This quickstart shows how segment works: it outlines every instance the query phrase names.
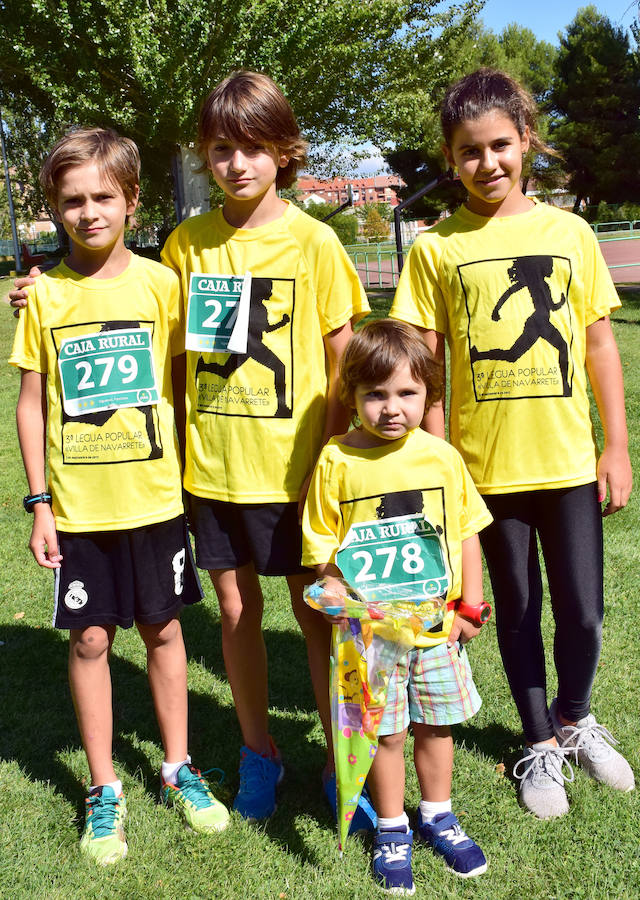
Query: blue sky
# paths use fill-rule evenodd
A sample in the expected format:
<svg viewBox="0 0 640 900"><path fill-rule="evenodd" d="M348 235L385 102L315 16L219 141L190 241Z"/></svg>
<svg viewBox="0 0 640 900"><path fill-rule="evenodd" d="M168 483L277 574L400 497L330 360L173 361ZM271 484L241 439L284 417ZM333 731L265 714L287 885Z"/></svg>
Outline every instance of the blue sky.
<svg viewBox="0 0 640 900"><path fill-rule="evenodd" d="M480 16L487 27L497 33L507 24L514 22L531 29L538 39L547 41L553 44L558 44L557 34L572 21L578 9L590 4L576 0L534 0L525 4L516 4L507 0L487 0ZM638 7L636 2L631 5L631 0L595 0L594 4L600 12L609 17L611 21L629 28L637 13Z"/></svg>

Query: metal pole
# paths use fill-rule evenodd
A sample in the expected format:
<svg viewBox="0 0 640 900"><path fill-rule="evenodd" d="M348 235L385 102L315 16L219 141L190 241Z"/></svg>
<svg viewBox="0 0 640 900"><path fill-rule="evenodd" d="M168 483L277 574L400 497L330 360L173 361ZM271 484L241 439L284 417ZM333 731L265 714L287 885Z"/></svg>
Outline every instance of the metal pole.
<svg viewBox="0 0 640 900"><path fill-rule="evenodd" d="M4 133L4 125L0 107L0 139L3 163L5 172L5 177L9 210L9 214L11 223L14 251L16 271L21 270L21 262L14 207L13 203L12 190L10 181L9 168L6 152Z"/></svg>
<svg viewBox="0 0 640 900"><path fill-rule="evenodd" d="M341 212L345 209L353 206L353 192L351 184L349 184L347 190L347 200L336 209L330 213L320 221L327 222L334 216Z"/></svg>
<svg viewBox="0 0 640 900"><path fill-rule="evenodd" d="M394 224L398 265L398 272L401 273L404 263L400 213L405 209L439 186L442 182L453 180L453 172L449 168L445 173L441 174L431 181L425 186L405 200L398 204L394 209Z"/></svg>

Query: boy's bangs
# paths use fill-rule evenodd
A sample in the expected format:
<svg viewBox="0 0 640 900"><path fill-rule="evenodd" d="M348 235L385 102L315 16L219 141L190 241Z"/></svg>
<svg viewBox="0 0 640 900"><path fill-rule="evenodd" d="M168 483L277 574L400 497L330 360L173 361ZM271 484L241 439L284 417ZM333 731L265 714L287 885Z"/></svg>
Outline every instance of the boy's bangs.
<svg viewBox="0 0 640 900"><path fill-rule="evenodd" d="M273 133L269 133L265 125L265 120L253 111L242 108L231 108L225 106L211 121L211 133L208 140L222 139L237 142L243 145L264 144L277 146L277 141Z"/></svg>

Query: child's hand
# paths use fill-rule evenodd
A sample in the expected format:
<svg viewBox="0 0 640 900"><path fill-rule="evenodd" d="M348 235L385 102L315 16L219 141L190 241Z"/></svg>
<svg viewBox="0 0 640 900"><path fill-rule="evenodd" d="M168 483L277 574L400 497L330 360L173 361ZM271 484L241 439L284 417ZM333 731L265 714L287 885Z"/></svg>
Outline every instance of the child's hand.
<svg viewBox="0 0 640 900"><path fill-rule="evenodd" d="M458 639L463 644L465 644L477 636L480 632L482 626L477 626L461 615L456 614L447 642L447 646L453 646Z"/></svg>
<svg viewBox="0 0 640 900"><path fill-rule="evenodd" d="M10 301L10 305L16 310L27 305L28 292L25 288L35 283L35 279L41 274L41 270L36 266L31 268L28 276L19 277L14 280L14 289L10 291L8 296Z"/></svg>
<svg viewBox="0 0 640 900"><path fill-rule="evenodd" d="M40 566L53 569L60 568L62 557L59 552L58 541L54 517L50 506L46 503L39 503L34 506L34 522L29 546L36 560Z"/></svg>
<svg viewBox="0 0 640 900"><path fill-rule="evenodd" d="M627 504L632 488L632 472L629 456L625 447L619 447L605 446L597 465L598 495L598 500L601 504L606 501L608 486L609 500L602 513L603 517L617 512Z"/></svg>

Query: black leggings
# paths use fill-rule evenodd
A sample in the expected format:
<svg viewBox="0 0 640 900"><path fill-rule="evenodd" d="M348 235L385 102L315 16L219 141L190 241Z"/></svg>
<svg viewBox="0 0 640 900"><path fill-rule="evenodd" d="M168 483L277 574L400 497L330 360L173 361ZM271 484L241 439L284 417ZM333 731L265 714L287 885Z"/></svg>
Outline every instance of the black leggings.
<svg viewBox="0 0 640 900"><path fill-rule="evenodd" d="M546 568L555 623L554 658L558 679L558 708L567 719L575 721L588 714L591 691L600 654L603 612L603 548L601 511L595 483L566 489L553 489L483 496L495 522L479 533L494 593L498 641L503 662L514 700L522 721L525 738L530 743L548 740L553 734L547 703L545 664L541 629L542 583L536 536L539 536Z"/></svg>

